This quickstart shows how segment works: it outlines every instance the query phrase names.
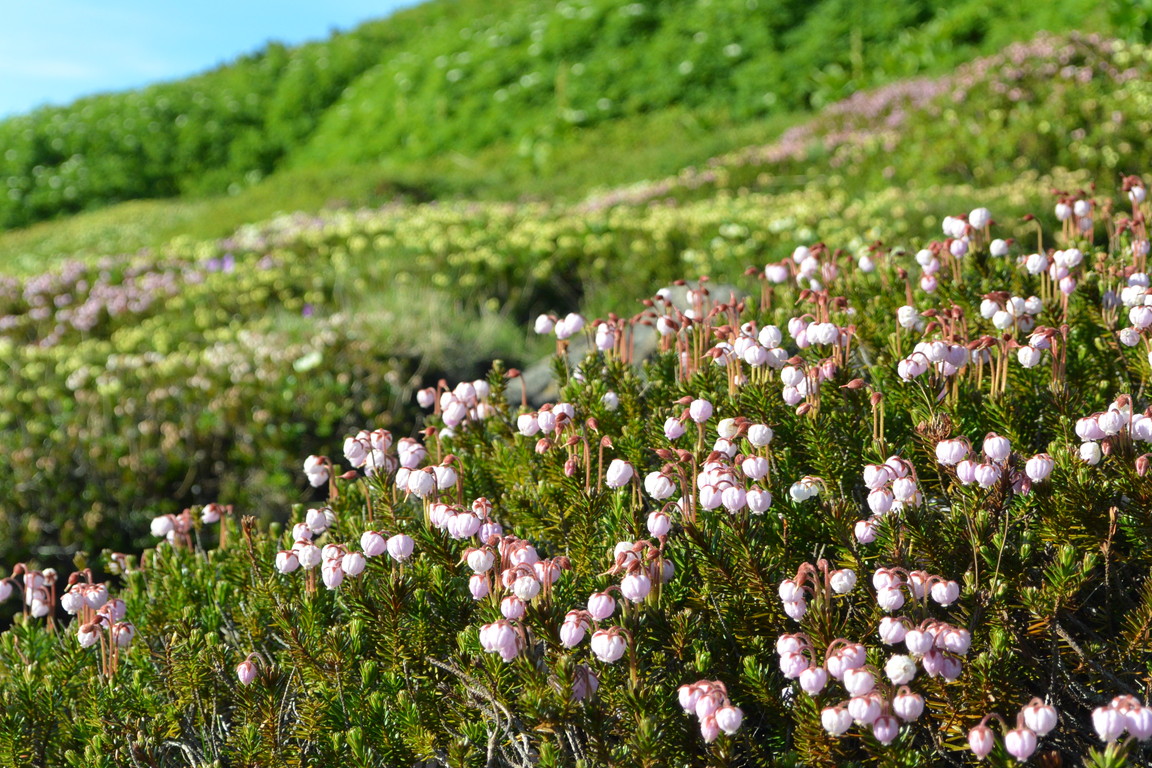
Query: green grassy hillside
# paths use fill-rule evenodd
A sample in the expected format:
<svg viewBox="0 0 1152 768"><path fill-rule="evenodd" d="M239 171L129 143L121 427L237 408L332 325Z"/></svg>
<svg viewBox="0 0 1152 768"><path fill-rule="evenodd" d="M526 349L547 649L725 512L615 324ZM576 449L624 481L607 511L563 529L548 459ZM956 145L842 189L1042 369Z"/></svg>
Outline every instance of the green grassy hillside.
<svg viewBox="0 0 1152 768"><path fill-rule="evenodd" d="M376 190L398 182L419 196L460 193L514 197L520 194L573 194L566 183L590 145L628 161L601 164L594 173L575 170L577 186L621 183L671 172L676 168L772 135L773 122L759 136L748 137L749 124L826 104L866 86L923 73L942 72L961 61L1045 29L1110 29L1116 24L1097 4L1083 0L1042 4L902 1L867 8L846 0L789 3L740 0L624 4L607 0L551 3L535 0L436 0L324 41L292 49L276 45L200 76L137 91L86 98L66 107L47 108L0 123L0 227L15 227L124 200L238 192L285 168L314 172L335 165L358 167ZM677 146L673 156L644 148Z"/></svg>

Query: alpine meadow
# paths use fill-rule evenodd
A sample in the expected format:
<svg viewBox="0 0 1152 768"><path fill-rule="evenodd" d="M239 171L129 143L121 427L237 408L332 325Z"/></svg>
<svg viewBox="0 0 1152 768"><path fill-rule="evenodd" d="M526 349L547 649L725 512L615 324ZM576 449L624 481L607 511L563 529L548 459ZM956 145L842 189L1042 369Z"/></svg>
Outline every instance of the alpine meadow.
<svg viewBox="0 0 1152 768"><path fill-rule="evenodd" d="M48 768L729 768L1152 765L1152 4L1143 0L891 0L431 0L314 43L268 46L194 77L78 99L0 121L0 594L0 766Z"/></svg>

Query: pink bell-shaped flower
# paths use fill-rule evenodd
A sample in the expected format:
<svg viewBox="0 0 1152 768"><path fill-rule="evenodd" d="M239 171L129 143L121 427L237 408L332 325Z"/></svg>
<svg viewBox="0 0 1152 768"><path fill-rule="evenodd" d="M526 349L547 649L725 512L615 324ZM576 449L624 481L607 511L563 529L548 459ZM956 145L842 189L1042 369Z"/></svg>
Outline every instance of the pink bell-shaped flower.
<svg viewBox="0 0 1152 768"><path fill-rule="evenodd" d="M969 732L968 739L969 747L977 758L981 760L991 753L995 745L995 737L991 728L981 723Z"/></svg>
<svg viewBox="0 0 1152 768"><path fill-rule="evenodd" d="M238 678L241 684L246 686L251 684L255 679L257 675L257 667L250 659L244 661L237 665L236 672Z"/></svg>
<svg viewBox="0 0 1152 768"><path fill-rule="evenodd" d="M1017 728L1006 732L1004 739L1005 750L1020 762L1027 761L1035 751L1037 747L1037 735L1027 728Z"/></svg>

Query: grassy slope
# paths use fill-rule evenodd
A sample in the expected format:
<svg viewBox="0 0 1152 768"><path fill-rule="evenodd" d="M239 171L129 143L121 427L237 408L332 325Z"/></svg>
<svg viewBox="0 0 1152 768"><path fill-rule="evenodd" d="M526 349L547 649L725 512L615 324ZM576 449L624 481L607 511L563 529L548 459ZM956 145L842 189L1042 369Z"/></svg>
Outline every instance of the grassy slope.
<svg viewBox="0 0 1152 768"><path fill-rule="evenodd" d="M178 196L207 206L201 214L176 208L173 223L150 230L207 237L238 221L258 219L277 209L316 209L334 199L365 204L400 186L420 197L579 197L589 189L663 175L722 152L769 139L797 115L864 87L912 75L947 71L958 62L1045 29L1110 28L1109 18L1095 4L1081 0L1052 3L891 3L862 16L843 0L788 4L743 0L626 5L614 0L544 3L537 0L436 0L331 39L292 50L276 46L204 75L133 92L94 97L0 123L0 178L8 193L0 196L0 227L18 225L131 199ZM211 196L228 192L234 201L214 203Z"/></svg>

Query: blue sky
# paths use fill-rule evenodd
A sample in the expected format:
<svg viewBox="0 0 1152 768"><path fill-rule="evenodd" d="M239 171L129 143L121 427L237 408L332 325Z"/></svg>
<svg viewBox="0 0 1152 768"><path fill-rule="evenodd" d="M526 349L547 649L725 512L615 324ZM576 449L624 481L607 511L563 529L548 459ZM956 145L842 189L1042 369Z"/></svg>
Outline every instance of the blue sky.
<svg viewBox="0 0 1152 768"><path fill-rule="evenodd" d="M415 4L417 0L236 0L48 0L0 2L0 117L28 111L45 103L64 104L84 95L113 90L121 90L196 73L257 49L271 39L291 44L327 37L333 29L348 29L365 20L384 16L398 8Z"/></svg>

